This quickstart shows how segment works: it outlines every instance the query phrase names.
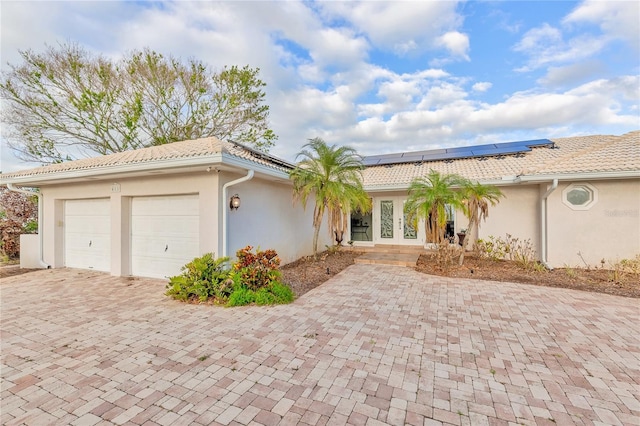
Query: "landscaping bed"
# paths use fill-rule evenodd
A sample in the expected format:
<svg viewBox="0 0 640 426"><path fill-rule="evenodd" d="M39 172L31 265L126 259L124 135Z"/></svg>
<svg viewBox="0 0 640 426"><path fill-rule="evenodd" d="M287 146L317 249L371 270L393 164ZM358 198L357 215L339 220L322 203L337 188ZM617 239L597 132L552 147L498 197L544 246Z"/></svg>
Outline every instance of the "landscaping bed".
<svg viewBox="0 0 640 426"><path fill-rule="evenodd" d="M447 271L440 268L433 259L431 254L422 254L417 263L416 270L423 273L456 278L467 278L493 281L523 283L541 286L564 288L617 295L627 297L640 298L640 274L624 272L601 268L558 268L551 270L526 270L514 261L481 259L473 254L466 254L463 266L453 265Z"/></svg>
<svg viewBox="0 0 640 426"><path fill-rule="evenodd" d="M477 279L491 281L486 285L499 285L494 281L520 283L604 293L627 297L640 298L640 274L619 272L615 278L615 271L602 268L593 269L579 268L560 268L552 270L526 270L513 261L480 259L470 252L466 255L463 266L453 265L447 269L439 268L433 254L427 253L421 255L417 263L416 271L431 275L459 278ZM283 281L291 286L297 298L298 297L321 284L345 268L353 264L355 258L363 253L354 251L339 251L332 254L325 252L318 255L317 260L307 257L282 267Z"/></svg>
<svg viewBox="0 0 640 426"><path fill-rule="evenodd" d="M354 263L354 259L361 255L363 252L347 250L340 250L332 253L327 252L319 253L315 260L310 256L299 259L280 268L283 276L283 281L291 287L297 298L323 283L341 271Z"/></svg>

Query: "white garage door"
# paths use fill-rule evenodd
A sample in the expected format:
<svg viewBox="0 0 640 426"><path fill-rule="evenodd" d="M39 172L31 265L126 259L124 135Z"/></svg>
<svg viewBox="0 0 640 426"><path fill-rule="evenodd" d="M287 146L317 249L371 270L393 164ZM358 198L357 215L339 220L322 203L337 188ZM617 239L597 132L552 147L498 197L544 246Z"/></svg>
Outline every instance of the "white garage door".
<svg viewBox="0 0 640 426"><path fill-rule="evenodd" d="M69 267L105 271L111 271L111 256L110 231L111 227L110 212L110 199L83 199L81 200L66 200L65 205L65 220L64 224L65 234L65 265Z"/></svg>
<svg viewBox="0 0 640 426"><path fill-rule="evenodd" d="M182 266L199 255L199 204L197 195L182 195L178 196L144 197L132 197L131 214L131 267L132 275L138 276L162 278L178 275Z"/></svg>

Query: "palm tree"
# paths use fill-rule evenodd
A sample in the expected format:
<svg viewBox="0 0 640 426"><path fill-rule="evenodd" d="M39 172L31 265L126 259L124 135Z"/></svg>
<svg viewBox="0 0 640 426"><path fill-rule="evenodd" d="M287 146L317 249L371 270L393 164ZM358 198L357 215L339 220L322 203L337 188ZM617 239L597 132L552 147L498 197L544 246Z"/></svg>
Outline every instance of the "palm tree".
<svg viewBox="0 0 640 426"><path fill-rule="evenodd" d="M471 233L475 226L479 226L480 222L484 220L488 217L489 205L494 206L499 203L500 198L504 196L500 189L492 185L484 185L477 182L467 181L461 191L464 205L462 209L469 221L467 229ZM466 247L471 237L464 239L462 250L459 259L459 265L463 264Z"/></svg>
<svg viewBox="0 0 640 426"><path fill-rule="evenodd" d="M463 187L466 181L463 177L455 174L449 174L441 175L438 171L431 170L427 176L415 178L411 183L408 192L409 196L405 205L405 212L409 221L416 219L424 219L425 223L426 240L438 244L442 243L445 239L445 231L447 219L446 210L446 204L456 208L463 208L461 193L453 188L458 187Z"/></svg>
<svg viewBox="0 0 640 426"><path fill-rule="evenodd" d="M315 257L317 253L318 237L325 211L329 213L329 230L338 245L342 242L347 225L347 218L351 210L357 209L366 212L371 209L371 202L369 197L363 189L361 172L364 168L360 157L353 148L346 147L329 146L321 138L314 138L304 145L302 150L296 158L301 158L296 167L290 174L294 187L294 201L300 199L305 207L309 197L313 196L315 203L313 219L313 225L315 229L313 240L313 252Z"/></svg>

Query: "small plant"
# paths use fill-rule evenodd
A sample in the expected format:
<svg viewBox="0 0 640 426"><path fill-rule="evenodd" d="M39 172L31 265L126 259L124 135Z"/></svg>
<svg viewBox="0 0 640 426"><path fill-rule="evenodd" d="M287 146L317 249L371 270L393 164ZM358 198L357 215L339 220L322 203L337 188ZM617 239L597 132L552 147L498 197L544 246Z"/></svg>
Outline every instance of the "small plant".
<svg viewBox="0 0 640 426"><path fill-rule="evenodd" d="M200 361L204 361L210 357L210 355L204 355L202 356L201 356L197 359Z"/></svg>
<svg viewBox="0 0 640 426"><path fill-rule="evenodd" d="M238 250L236 254L237 260L232 269L239 275L240 282L250 290L257 290L270 284L271 282L279 279L281 275L278 269L280 264L280 260L275 250L256 251L256 253L252 253L253 246L246 246L245 248Z"/></svg>
<svg viewBox="0 0 640 426"><path fill-rule="evenodd" d="M566 275L571 278L576 278L578 275L575 269L565 264L564 266L564 270Z"/></svg>
<svg viewBox="0 0 640 426"><path fill-rule="evenodd" d="M514 237L510 234L506 234L505 239L498 237L489 236L488 240L479 239L474 248L480 257L494 261L503 260L508 260L513 261L521 267L529 271L543 271L547 268L536 260L536 252L530 239L522 240Z"/></svg>
<svg viewBox="0 0 640 426"><path fill-rule="evenodd" d="M225 299L231 293L232 287L232 283L229 279L229 272L224 266L228 259L227 257L215 259L212 253L208 253L200 257L195 258L181 269L181 275L171 277L166 287L167 290L165 294L178 300L185 301L196 299L202 302L206 302L209 298L220 299Z"/></svg>
<svg viewBox="0 0 640 426"><path fill-rule="evenodd" d="M621 281L622 277L628 275L636 276L640 275L640 254L631 259L623 259L619 261L613 262L609 262L610 280L617 283Z"/></svg>
<svg viewBox="0 0 640 426"><path fill-rule="evenodd" d="M447 241L445 241L436 245L435 257L435 261L439 268L445 272L448 272L452 266L457 265L459 256L462 249L459 245L450 243Z"/></svg>
<svg viewBox="0 0 640 426"><path fill-rule="evenodd" d="M331 255L336 253L340 250L341 246L338 244L330 246L326 245L325 244L326 252Z"/></svg>
<svg viewBox="0 0 640 426"><path fill-rule="evenodd" d="M504 241L499 237L489 236L488 240L478 239L474 247L474 249L478 254L481 258L487 259L493 261L503 260L506 254L504 246Z"/></svg>
<svg viewBox="0 0 640 426"><path fill-rule="evenodd" d="M255 293L243 286L238 286L231 294L227 303L227 307L242 306L248 305L255 302Z"/></svg>
<svg viewBox="0 0 640 426"><path fill-rule="evenodd" d="M278 268L281 261L274 250L259 251L252 253L252 247L248 246L237 252L237 261L233 266L233 271L232 275L234 283L233 290L228 299L227 306L241 306L254 303L258 305L267 305L291 303L295 297L290 287L280 282L281 274Z"/></svg>
<svg viewBox="0 0 640 426"><path fill-rule="evenodd" d="M622 259L620 262L622 268L624 272L637 275L640 274L640 253L632 259Z"/></svg>
<svg viewBox="0 0 640 426"><path fill-rule="evenodd" d="M587 269L589 268L589 265L584 258L580 250L579 252L578 250L577 254L580 258L584 264ZM604 266L604 259L602 259L602 263Z"/></svg>

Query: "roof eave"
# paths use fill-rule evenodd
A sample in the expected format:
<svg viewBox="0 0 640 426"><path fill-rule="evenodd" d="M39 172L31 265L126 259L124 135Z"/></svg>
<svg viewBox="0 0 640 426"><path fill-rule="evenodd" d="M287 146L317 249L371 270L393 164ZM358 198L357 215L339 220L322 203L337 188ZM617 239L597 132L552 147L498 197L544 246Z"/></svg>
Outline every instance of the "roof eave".
<svg viewBox="0 0 640 426"><path fill-rule="evenodd" d="M523 175L517 177L515 181L516 183L523 182L547 182L556 179L563 181L596 180L619 179L629 179L640 178L640 170L628 170L624 171L606 171L571 173L549 173L545 174Z"/></svg>
<svg viewBox="0 0 640 426"><path fill-rule="evenodd" d="M11 178L3 177L0 173L0 185L12 184L24 186L38 187L44 184L51 184L62 183L72 180L91 178L105 178L123 174L142 173L163 170L169 171L189 167L220 165L227 165L244 169L252 169L260 173L283 179L288 179L288 173L281 170L225 153L216 153L210 155L186 158L153 160L147 162L109 166L103 166L85 169L64 171L31 175L18 176Z"/></svg>

